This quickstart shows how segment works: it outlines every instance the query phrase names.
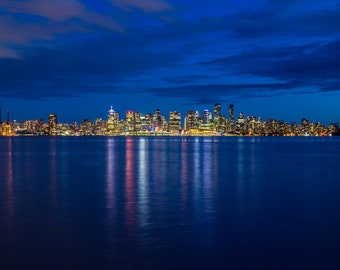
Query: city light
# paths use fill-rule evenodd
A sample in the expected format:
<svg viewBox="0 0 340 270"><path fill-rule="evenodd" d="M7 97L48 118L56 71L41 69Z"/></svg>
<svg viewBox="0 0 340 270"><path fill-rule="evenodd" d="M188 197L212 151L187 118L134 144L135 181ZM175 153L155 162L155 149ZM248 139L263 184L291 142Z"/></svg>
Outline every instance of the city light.
<svg viewBox="0 0 340 270"><path fill-rule="evenodd" d="M7 111L7 120L2 123L1 110L0 106L0 135L5 136L99 136L326 136L339 135L339 127L338 123L333 123L328 126L323 125L319 122L313 123L304 118L302 119L300 124L296 123L288 123L282 120L269 119L264 122L261 117L249 116L245 116L243 112L236 118L234 115L234 105L229 103L228 116L222 115L222 106L218 103L214 105L213 113L206 108L201 115L198 111L192 110L188 110L182 122L181 113L176 111L170 111L168 121L159 108L152 113L148 113L143 115L138 111L127 111L125 115L125 120L119 118L119 114L113 110L112 104L108 111L108 115L106 120L98 118L93 122L88 119L79 124L75 122L71 123L58 123L58 116L55 114L49 114L47 124L42 119L21 121L23 122L10 121L10 111Z"/></svg>

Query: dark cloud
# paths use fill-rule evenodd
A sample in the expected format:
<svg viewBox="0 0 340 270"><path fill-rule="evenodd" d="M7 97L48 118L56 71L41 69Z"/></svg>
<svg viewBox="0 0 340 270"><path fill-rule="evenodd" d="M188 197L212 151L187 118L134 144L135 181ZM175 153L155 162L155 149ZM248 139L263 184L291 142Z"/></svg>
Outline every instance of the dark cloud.
<svg viewBox="0 0 340 270"><path fill-rule="evenodd" d="M163 79L168 82L178 84L182 84L193 83L200 80L211 79L213 79L217 77L215 76L210 76L202 75L194 74L196 75L178 76L168 77L164 77Z"/></svg>
<svg viewBox="0 0 340 270"><path fill-rule="evenodd" d="M143 89L142 91L151 93L156 96L172 98L175 92L176 98L181 98L190 99L195 104L200 104L205 105L217 100L224 100L227 98L240 96L244 98L256 97L275 96L282 95L284 91L288 89L293 90L302 85L300 81L291 81L284 83L251 83L229 84L217 84L195 85L191 85L172 87L153 88Z"/></svg>
<svg viewBox="0 0 340 270"><path fill-rule="evenodd" d="M99 36L98 39L87 39L62 49L33 49L25 53L21 59L6 58L0 59L0 95L12 97L23 95L21 88L24 88L24 98L34 98L44 96L46 97L58 95L66 96L71 95L80 95L92 92L96 93L101 92L116 91L117 87L113 89L110 85L117 84L123 80L136 75L145 73L147 71L163 65L169 66L178 60L180 56L174 52L170 54L167 52L152 50L148 48L148 42L142 39L139 39L139 35L126 36L119 34L107 34Z"/></svg>
<svg viewBox="0 0 340 270"><path fill-rule="evenodd" d="M292 85L292 89L299 87L319 87L320 90L324 91L327 89L334 89L333 85L339 85L340 64L340 53L339 49L340 43L339 39L328 43L314 43L307 45L288 45L284 47L265 49L262 48L250 49L246 52L231 57L219 58L209 62L201 63L206 67L224 70L240 75L251 75L283 81L294 81L300 83L297 85ZM330 83L332 87L328 87Z"/></svg>
<svg viewBox="0 0 340 270"><path fill-rule="evenodd" d="M152 97L179 98L192 103L205 104L231 97L247 98L282 95L286 93L336 93L340 88L340 36L340 5L335 1L307 1L303 0L267 1L260 0L235 2L218 1L219 5L214 5L207 1L134 1L107 0L105 10L100 3L91 4L97 8L91 10L89 2L78 1L34 0L30 6L29 1L13 6L7 0L0 4L4 9L0 16L0 96L13 98L34 99L81 96L93 93L145 93ZM70 2L74 10L63 11Z"/></svg>

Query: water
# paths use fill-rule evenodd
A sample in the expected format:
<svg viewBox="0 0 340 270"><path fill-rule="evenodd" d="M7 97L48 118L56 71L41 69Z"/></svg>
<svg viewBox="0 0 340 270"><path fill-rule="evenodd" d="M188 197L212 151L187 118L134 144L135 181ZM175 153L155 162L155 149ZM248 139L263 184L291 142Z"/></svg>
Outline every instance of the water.
<svg viewBox="0 0 340 270"><path fill-rule="evenodd" d="M1 137L0 145L0 269L230 269L340 269L340 138L312 138L192 137L175 138L155 137L77 137L17 137L7 138Z"/></svg>

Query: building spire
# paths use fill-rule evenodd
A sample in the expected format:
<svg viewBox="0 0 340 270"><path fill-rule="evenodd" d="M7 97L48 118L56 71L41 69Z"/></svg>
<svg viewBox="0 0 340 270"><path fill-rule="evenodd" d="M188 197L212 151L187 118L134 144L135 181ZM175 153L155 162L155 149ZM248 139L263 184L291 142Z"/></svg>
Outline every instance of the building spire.
<svg viewBox="0 0 340 270"><path fill-rule="evenodd" d="M115 110L114 112L113 108L111 104L110 110L107 112L109 112L109 116L114 116Z"/></svg>

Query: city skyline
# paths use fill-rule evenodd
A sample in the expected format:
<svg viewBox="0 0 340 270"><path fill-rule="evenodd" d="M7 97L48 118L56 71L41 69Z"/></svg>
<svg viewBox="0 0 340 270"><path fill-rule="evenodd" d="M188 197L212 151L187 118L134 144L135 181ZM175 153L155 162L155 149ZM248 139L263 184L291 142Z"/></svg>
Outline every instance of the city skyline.
<svg viewBox="0 0 340 270"><path fill-rule="evenodd" d="M302 118L325 124L339 122L340 78L340 54L338 49L340 44L340 2L332 0L320 1L313 0L265 1L261 0L237 2L215 1L141 0L112 0L104 1L72 0L41 0L13 1L5 0L0 2L0 105L4 112L11 110L11 118L20 121L47 117L51 113L57 114L61 122L81 121L85 119L106 118L107 112L103 109L113 105L113 109L121 114L129 110L145 113L153 112L157 107L166 114L172 111L179 111L183 116L189 110L211 110L212 104L219 103L225 108L230 104L235 104L235 116L242 112L246 115L260 116L264 119L272 118L289 122L300 122Z"/></svg>
<svg viewBox="0 0 340 270"><path fill-rule="evenodd" d="M1 115L2 109L0 106L0 136L100 136L334 136L339 136L339 122L332 123L328 126L318 122L312 122L305 118L302 118L300 123L296 122L289 123L283 120L278 120L273 118L269 118L265 120L261 117L257 117L240 113L239 116L235 116L235 111L234 104L229 104L227 114L224 114L220 103L215 103L212 110L206 109L202 111L194 110L188 110L183 117L179 111L172 111L168 112L168 117L162 113L160 109L155 109L153 113L142 114L142 112L129 110L123 115L118 112L114 111L111 105L106 119L97 118L93 121L86 119L79 123L73 121L69 123L58 121L58 115L54 114L49 114L46 122L43 118L37 119L29 119L22 121L10 120L10 111L7 111L7 119L3 122Z"/></svg>

